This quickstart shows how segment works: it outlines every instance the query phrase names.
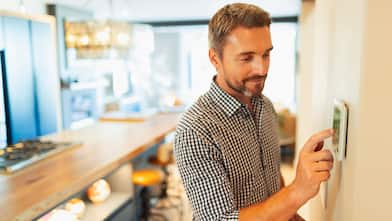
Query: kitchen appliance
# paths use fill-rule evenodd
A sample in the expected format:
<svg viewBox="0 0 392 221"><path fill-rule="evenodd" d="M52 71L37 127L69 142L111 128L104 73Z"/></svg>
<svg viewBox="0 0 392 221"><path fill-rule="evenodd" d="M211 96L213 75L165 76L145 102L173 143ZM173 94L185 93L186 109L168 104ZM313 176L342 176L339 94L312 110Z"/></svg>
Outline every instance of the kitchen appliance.
<svg viewBox="0 0 392 221"><path fill-rule="evenodd" d="M43 159L65 150L80 146L80 143L66 142L60 142L44 141L38 139L34 140L28 140L14 144L15 145L10 145L3 149L0 149L0 173L11 173L23 168L36 162Z"/></svg>
<svg viewBox="0 0 392 221"><path fill-rule="evenodd" d="M27 85L19 82L23 82L23 80L15 78L15 70L7 66L8 63L12 67L11 59L7 59L5 50L0 50L1 85L0 110L1 117L0 124L0 141L2 145L0 148L0 173L11 173L52 155L60 152L80 145L81 144L70 142L61 142L43 141L37 138L51 133L56 132L55 118L45 109L40 107L39 102L44 100L38 93L38 87L36 78L30 78L35 80L35 82ZM50 110L51 102L45 102L45 106L49 107L49 112L54 112ZM26 97L22 92L30 94Z"/></svg>

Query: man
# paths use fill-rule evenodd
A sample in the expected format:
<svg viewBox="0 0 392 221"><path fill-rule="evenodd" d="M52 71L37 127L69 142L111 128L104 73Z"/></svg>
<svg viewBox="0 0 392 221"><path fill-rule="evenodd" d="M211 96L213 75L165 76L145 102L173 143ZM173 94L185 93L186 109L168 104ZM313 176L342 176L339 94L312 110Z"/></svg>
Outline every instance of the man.
<svg viewBox="0 0 392 221"><path fill-rule="evenodd" d="M322 150L323 140L331 136L333 131L329 129L313 135L304 146L300 154L295 179L291 184L284 186L280 172L280 151L278 143L276 114L270 101L261 93L268 73L270 53L273 48L269 28L271 20L267 12L254 5L237 3L225 6L216 13L209 23L209 57L217 72L209 91L200 97L194 105L184 114L177 127L174 152L187 195L192 205L194 220L267 220L304 220L296 214L298 209L318 192L320 183L328 179L333 165L333 157L329 151Z"/></svg>

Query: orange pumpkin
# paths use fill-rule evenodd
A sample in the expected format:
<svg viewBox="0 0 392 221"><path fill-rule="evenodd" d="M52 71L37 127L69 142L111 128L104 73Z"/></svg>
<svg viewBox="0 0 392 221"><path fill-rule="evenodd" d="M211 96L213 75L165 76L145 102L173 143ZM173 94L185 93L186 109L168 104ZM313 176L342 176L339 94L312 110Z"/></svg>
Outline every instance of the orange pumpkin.
<svg viewBox="0 0 392 221"><path fill-rule="evenodd" d="M110 186L107 181L103 180L105 179L100 179L91 185L87 190L87 197L94 203L100 203L105 201L110 195L111 191Z"/></svg>
<svg viewBox="0 0 392 221"><path fill-rule="evenodd" d="M86 207L84 202L83 201L83 200L76 198L74 198L70 200L65 204L65 210L66 210L77 216L79 218L81 218L82 217L84 212L85 212Z"/></svg>

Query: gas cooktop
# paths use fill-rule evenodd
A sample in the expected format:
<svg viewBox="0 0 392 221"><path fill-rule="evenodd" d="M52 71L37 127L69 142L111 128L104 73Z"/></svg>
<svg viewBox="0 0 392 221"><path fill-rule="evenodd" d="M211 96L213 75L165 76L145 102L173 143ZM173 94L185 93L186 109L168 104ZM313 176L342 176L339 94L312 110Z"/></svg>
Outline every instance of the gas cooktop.
<svg viewBox="0 0 392 221"><path fill-rule="evenodd" d="M50 141L32 140L28 140L12 145L8 146L4 149L0 149L0 173L11 173L15 171L23 168L38 161L53 155L67 149L68 149L82 145L80 143L68 142L56 142Z"/></svg>

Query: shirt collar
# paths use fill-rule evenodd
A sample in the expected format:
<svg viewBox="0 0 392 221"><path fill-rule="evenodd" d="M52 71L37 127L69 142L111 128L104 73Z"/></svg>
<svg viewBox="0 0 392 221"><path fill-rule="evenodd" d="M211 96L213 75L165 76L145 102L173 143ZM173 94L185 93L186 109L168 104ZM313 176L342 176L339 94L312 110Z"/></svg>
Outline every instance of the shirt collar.
<svg viewBox="0 0 392 221"><path fill-rule="evenodd" d="M217 85L216 81L215 83L216 76L214 76L208 93L215 103L224 111L226 115L231 116L240 108L245 106L235 98L234 97L230 95ZM256 104L254 103L258 101L261 96L252 98L252 104Z"/></svg>

